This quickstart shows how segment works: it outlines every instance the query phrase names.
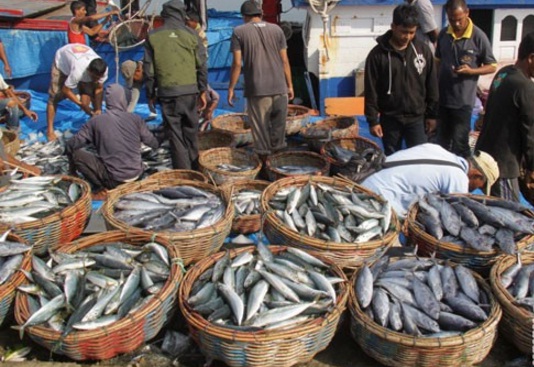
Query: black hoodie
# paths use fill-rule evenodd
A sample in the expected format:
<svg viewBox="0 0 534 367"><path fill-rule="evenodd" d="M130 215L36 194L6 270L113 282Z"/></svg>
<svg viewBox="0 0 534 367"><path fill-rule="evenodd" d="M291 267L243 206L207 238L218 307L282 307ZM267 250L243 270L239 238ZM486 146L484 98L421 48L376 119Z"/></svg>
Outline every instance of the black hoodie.
<svg viewBox="0 0 534 367"><path fill-rule="evenodd" d="M432 53L429 47L416 39L409 43L403 54L395 50L389 43L392 34L391 30L377 38L378 45L373 48L367 57L365 65L365 115L370 127L379 124L378 118L379 114L393 117L404 123L411 122L424 118L436 118L439 95L436 70Z"/></svg>

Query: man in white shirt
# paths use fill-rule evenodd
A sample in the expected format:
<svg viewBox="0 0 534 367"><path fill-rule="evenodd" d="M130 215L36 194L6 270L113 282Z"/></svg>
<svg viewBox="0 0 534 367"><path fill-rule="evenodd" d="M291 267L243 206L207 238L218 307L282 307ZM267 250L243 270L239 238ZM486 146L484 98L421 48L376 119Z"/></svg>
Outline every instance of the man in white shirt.
<svg viewBox="0 0 534 367"><path fill-rule="evenodd" d="M86 45L73 43L63 46L56 52L54 61L51 72L51 80L49 90L49 97L47 105L47 134L48 140L56 140L53 127L57 106L60 101L66 98L72 101L90 116L98 115L102 113L103 85L107 78L108 74L108 70L106 62L97 55L96 52ZM75 91L80 95L78 97Z"/></svg>
<svg viewBox="0 0 534 367"><path fill-rule="evenodd" d="M439 33L439 29L436 22L435 18L435 14L433 6L430 0L405 0L409 5L413 6L417 9L418 13L418 19L419 25L417 30L416 37L428 45L434 54L437 40Z"/></svg>
<svg viewBox="0 0 534 367"><path fill-rule="evenodd" d="M487 153L478 151L471 157L465 159L447 151L439 145L427 143L396 152L386 158L386 167L363 180L362 185L385 198L390 203L400 218L404 218L410 205L420 197L427 193L466 193L481 188L486 188L486 194L489 194L489 189L499 176L499 171L496 161Z"/></svg>

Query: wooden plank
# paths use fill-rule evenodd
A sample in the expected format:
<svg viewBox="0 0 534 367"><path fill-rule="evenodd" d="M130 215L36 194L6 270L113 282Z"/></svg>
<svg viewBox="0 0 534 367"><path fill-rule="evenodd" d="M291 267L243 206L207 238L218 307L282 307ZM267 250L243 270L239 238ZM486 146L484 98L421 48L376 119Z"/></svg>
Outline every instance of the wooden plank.
<svg viewBox="0 0 534 367"><path fill-rule="evenodd" d="M333 97L329 98L325 98L325 113L328 115L357 116L360 115L364 115L364 97Z"/></svg>

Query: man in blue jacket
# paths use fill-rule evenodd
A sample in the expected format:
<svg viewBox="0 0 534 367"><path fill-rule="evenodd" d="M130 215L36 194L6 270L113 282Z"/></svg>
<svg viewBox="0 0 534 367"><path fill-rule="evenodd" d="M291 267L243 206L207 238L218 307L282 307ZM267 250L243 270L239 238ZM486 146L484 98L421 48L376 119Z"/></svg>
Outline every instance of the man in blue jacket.
<svg viewBox="0 0 534 367"><path fill-rule="evenodd" d="M408 148L427 142L427 135L433 134L436 126L438 91L437 81L432 52L426 44L415 38L418 24L418 13L415 7L404 4L395 8L393 14L393 22L389 31L377 39L378 45L373 48L366 59L365 70L365 115L370 126L370 131L372 135L382 138L385 154L389 155L401 149L404 140Z"/></svg>

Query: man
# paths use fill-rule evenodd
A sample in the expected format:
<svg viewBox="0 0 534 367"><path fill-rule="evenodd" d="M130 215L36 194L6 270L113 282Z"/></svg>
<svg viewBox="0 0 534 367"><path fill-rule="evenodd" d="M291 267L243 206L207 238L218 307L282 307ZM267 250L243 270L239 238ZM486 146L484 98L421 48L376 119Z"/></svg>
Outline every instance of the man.
<svg viewBox="0 0 534 367"><path fill-rule="evenodd" d="M418 12L418 21L419 25L416 33L416 37L420 40L427 44L434 53L435 47L438 38L439 30L435 20L435 14L433 6L430 0L405 0L408 4L416 8Z"/></svg>
<svg viewBox="0 0 534 367"><path fill-rule="evenodd" d="M38 121L38 117L35 112L28 109L17 96L14 90L5 82L1 74L0 77L0 91L4 96L4 98L0 98L0 115L6 115L6 129L10 130L19 131L20 127L20 112L34 121Z"/></svg>
<svg viewBox="0 0 534 367"><path fill-rule="evenodd" d="M71 18L68 26L67 35L69 43L75 43L86 44L85 33L91 37L98 35L102 30L105 24L109 22L112 15L118 15L120 11L116 10L99 14L87 15L86 5L80 1L73 1L70 6L73 17ZM102 23L98 23L97 21L102 18L106 18ZM93 26L89 26L86 24L94 24Z"/></svg>
<svg viewBox="0 0 534 367"><path fill-rule="evenodd" d="M234 90L243 66L245 86L244 95L247 100L247 113L250 118L255 151L264 162L269 155L286 147L285 134L288 101L294 98L290 67L287 55L287 45L283 32L279 26L263 21L261 8L253 1L245 1L241 7L241 14L244 20L245 24L235 28L231 40L231 47L233 55L228 92L228 104L233 107Z"/></svg>
<svg viewBox="0 0 534 367"><path fill-rule="evenodd" d="M96 194L105 189L112 189L125 182L130 182L139 178L143 172L143 165L141 157L141 142L155 150L159 147L156 139L148 129L141 117L126 111L128 103L127 92L120 84L110 84L106 89L106 112L89 120L72 139L68 140L66 146L66 151L70 161L71 175L79 171L87 181L91 183L93 190ZM96 149L95 155L84 148L92 144Z"/></svg>
<svg viewBox="0 0 534 367"><path fill-rule="evenodd" d="M54 131L54 122L57 106L60 101L67 98L77 105L90 116L101 114L103 94L103 83L107 80L108 70L106 62L97 55L89 46L80 44L67 44L59 49L56 53L51 72L51 80L49 90L49 97L47 105L47 134L48 140L55 140L56 138ZM76 88L80 96L80 99L75 93Z"/></svg>
<svg viewBox="0 0 534 367"><path fill-rule="evenodd" d="M371 134L382 139L385 154L389 155L401 149L404 140L408 148L427 142L427 135L433 134L435 129L437 113L438 91L436 74L432 53L428 46L415 38L418 22L417 9L404 3L394 9L391 29L383 35L377 38L378 45L373 48L367 57L365 65L365 115L370 127Z"/></svg>
<svg viewBox="0 0 534 367"><path fill-rule="evenodd" d="M500 171L499 181L492 187L491 194L509 200L520 201L520 192L518 184L521 163L524 163L526 170L525 178L528 190L534 189L534 85L531 80L534 76L534 33L528 33L519 44L518 59L515 64L504 67L497 73L492 82L487 102L483 125L475 149L483 149L492 155L498 163Z"/></svg>
<svg viewBox="0 0 534 367"><path fill-rule="evenodd" d="M491 156L484 152L478 152L467 159L454 155L436 144L427 143L397 152L386 158L385 168L370 176L362 182L363 186L384 197L393 207L398 215L404 218L412 202L427 193L437 192L442 193L467 193L476 189L486 187L486 193L499 176L499 170L497 164Z"/></svg>
<svg viewBox="0 0 534 367"><path fill-rule="evenodd" d="M439 61L439 114L437 142L446 149L458 155L465 157L469 156L471 152L468 142L473 108L476 98L477 83L480 75L494 73L496 69L496 62L489 39L482 30L473 24L469 16L469 10L464 0L448 0L445 5L449 26L441 30L438 39L436 57Z"/></svg>
<svg viewBox="0 0 534 367"><path fill-rule="evenodd" d="M166 134L169 138L172 164L174 169L196 169L198 165L198 110L203 110L206 106L207 70L205 49L198 35L191 29L185 25L185 7L181 0L172 0L164 3L161 15L164 21L164 25L150 32L145 43L145 53L143 66L148 100L153 100L157 97L161 107Z"/></svg>

